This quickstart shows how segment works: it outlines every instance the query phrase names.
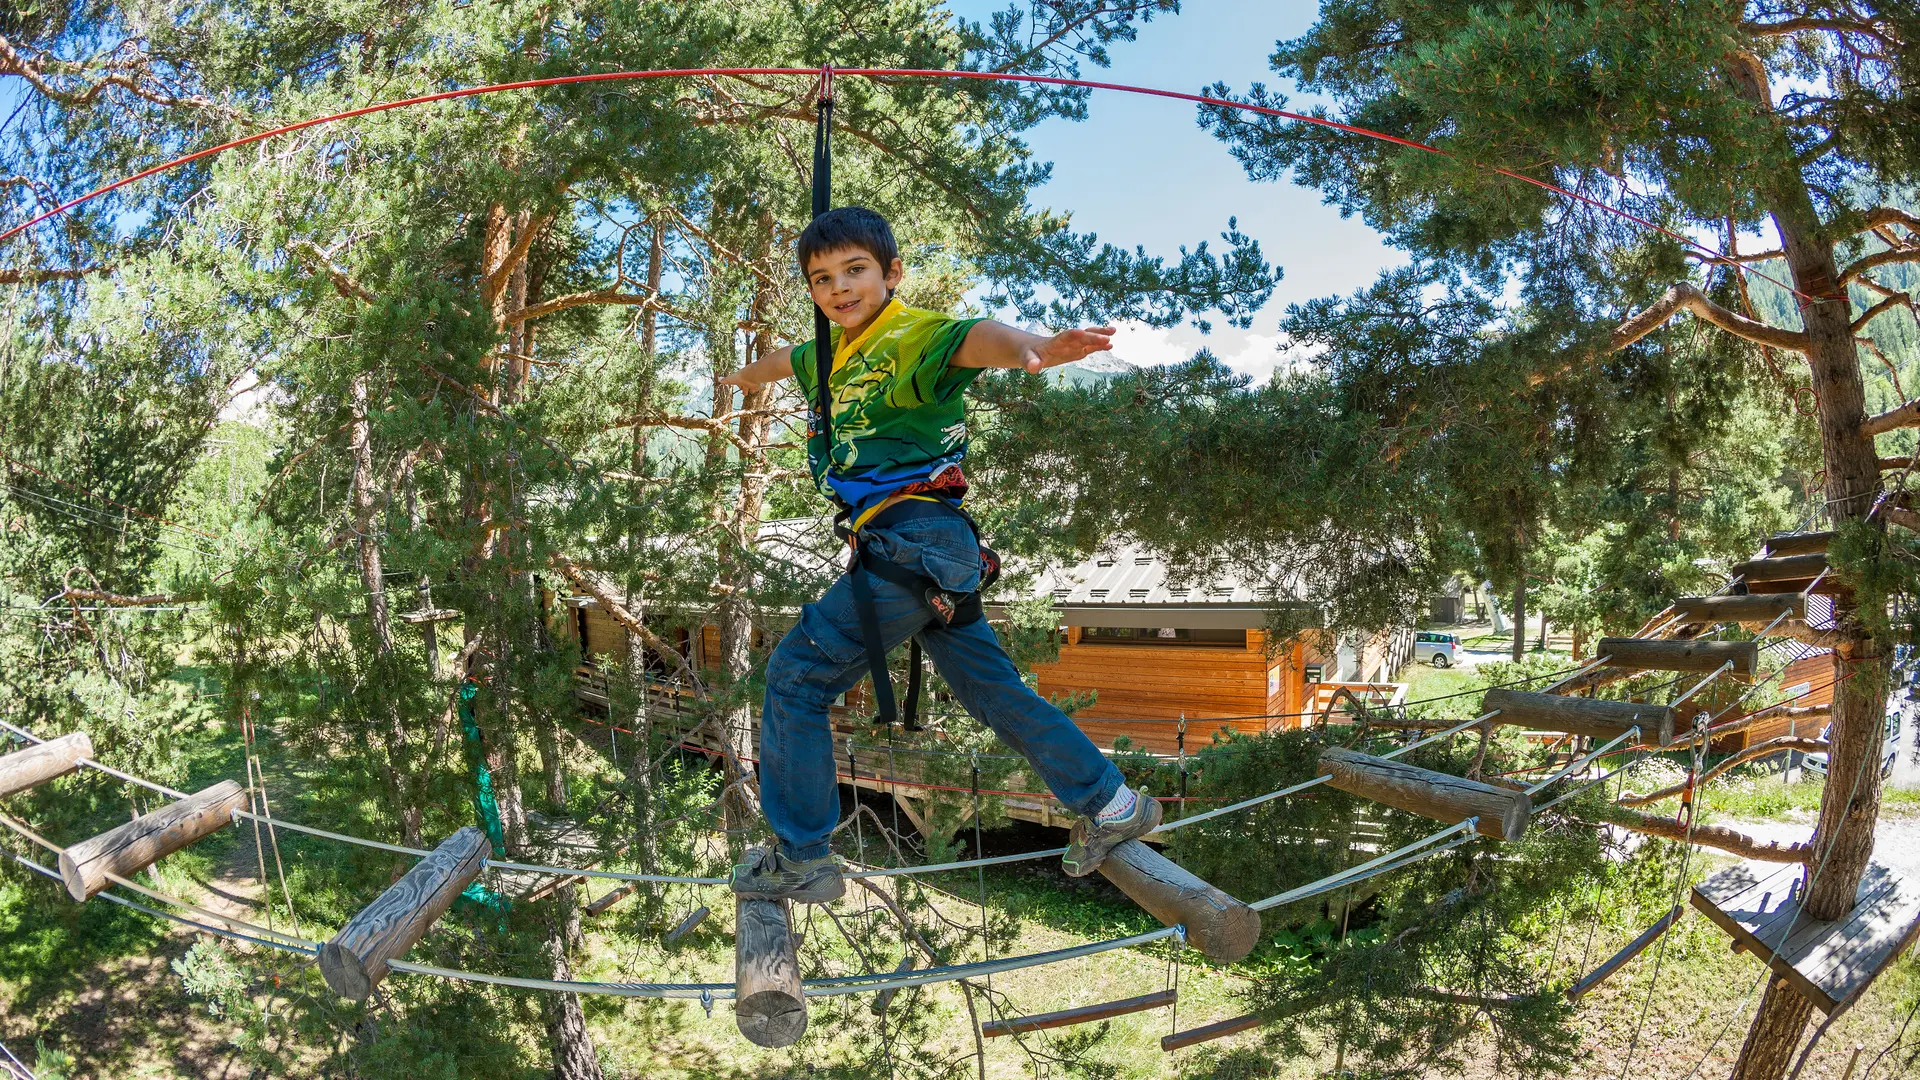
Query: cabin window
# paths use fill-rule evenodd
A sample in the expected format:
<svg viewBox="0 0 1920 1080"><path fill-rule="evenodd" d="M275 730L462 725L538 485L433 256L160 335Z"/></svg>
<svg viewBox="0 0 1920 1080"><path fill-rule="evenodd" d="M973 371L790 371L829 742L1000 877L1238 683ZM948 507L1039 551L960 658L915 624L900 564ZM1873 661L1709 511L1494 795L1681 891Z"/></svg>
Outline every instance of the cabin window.
<svg viewBox="0 0 1920 1080"><path fill-rule="evenodd" d="M1244 647L1246 631L1239 629L1199 629L1164 627L1088 627L1081 628L1081 642L1093 644L1131 644L1219 646Z"/></svg>

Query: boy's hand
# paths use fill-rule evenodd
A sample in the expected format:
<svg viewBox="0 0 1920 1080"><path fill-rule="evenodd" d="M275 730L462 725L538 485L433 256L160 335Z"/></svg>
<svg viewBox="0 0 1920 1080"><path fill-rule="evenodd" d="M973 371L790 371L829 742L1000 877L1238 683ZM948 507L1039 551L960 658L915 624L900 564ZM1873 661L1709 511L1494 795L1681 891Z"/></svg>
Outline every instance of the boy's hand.
<svg viewBox="0 0 1920 1080"><path fill-rule="evenodd" d="M1025 350L1022 357L1025 370L1032 373L1038 373L1046 368L1076 361L1109 348L1116 328L1109 326L1065 330Z"/></svg>
<svg viewBox="0 0 1920 1080"><path fill-rule="evenodd" d="M718 380L718 385L738 388L745 394L752 394L762 389L765 384L754 380L747 375L746 370L741 371L724 377Z"/></svg>

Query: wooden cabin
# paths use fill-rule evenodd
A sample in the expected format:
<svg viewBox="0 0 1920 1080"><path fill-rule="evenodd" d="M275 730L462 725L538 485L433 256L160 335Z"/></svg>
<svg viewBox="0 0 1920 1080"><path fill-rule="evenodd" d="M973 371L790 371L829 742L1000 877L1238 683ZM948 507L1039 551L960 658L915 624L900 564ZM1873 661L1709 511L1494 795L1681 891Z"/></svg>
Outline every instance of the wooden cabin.
<svg viewBox="0 0 1920 1080"><path fill-rule="evenodd" d="M1035 593L1050 596L1062 618L1063 636L1057 661L1034 665L1038 693L1053 700L1091 693L1096 700L1073 713L1077 724L1105 749L1124 736L1135 746L1156 753L1198 750L1220 729L1252 734L1311 725L1341 685L1373 704L1404 697L1404 687L1390 681L1412 656L1412 630L1383 630L1363 638L1336 639L1317 630L1270 650L1265 629L1275 608L1316 618L1320 606L1288 585L1255 586L1235 579L1192 584L1171 580L1162 559L1145 547L1125 545L1042 576Z"/></svg>

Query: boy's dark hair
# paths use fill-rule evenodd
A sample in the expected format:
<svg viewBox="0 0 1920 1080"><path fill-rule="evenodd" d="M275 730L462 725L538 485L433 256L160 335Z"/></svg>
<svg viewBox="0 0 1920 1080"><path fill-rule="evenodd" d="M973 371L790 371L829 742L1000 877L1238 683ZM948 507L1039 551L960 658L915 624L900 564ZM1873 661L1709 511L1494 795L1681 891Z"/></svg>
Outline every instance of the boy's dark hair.
<svg viewBox="0 0 1920 1080"><path fill-rule="evenodd" d="M816 256L833 251L854 248L866 251L880 261L883 273L899 255L899 248L887 220L872 209L856 206L846 206L831 210L815 218L799 237L797 244L798 262L803 275L807 274L810 261Z"/></svg>

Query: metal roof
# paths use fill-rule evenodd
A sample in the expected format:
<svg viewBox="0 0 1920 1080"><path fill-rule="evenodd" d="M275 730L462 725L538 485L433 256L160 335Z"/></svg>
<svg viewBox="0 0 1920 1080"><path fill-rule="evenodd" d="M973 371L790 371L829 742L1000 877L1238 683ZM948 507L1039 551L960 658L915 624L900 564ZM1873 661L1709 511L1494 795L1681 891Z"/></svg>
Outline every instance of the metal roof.
<svg viewBox="0 0 1920 1080"><path fill-rule="evenodd" d="M1179 627L1195 629L1257 629L1266 625L1266 611L1276 607L1319 607L1305 597L1298 578L1269 567L1269 581L1249 581L1224 570L1193 579L1173 578L1161 556L1141 544L1109 546L1072 566L1051 570L1038 575L1031 596L1050 596L1067 625Z"/></svg>

